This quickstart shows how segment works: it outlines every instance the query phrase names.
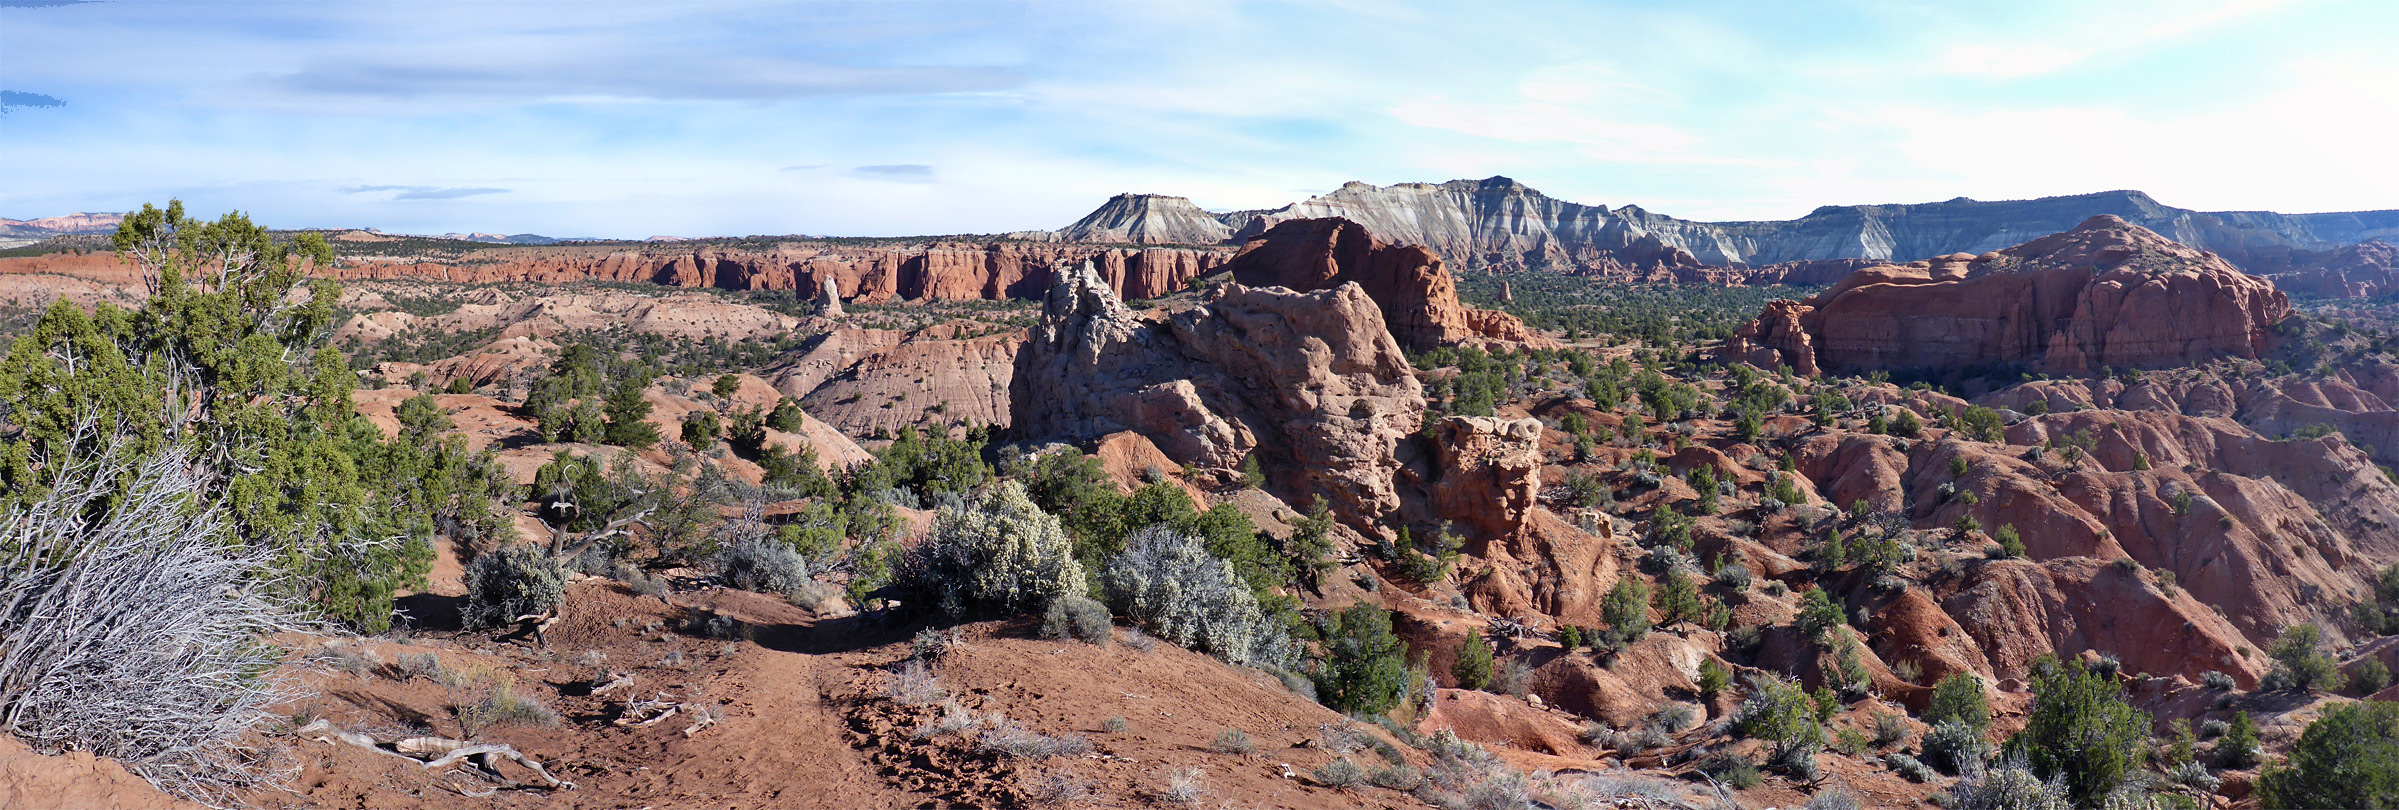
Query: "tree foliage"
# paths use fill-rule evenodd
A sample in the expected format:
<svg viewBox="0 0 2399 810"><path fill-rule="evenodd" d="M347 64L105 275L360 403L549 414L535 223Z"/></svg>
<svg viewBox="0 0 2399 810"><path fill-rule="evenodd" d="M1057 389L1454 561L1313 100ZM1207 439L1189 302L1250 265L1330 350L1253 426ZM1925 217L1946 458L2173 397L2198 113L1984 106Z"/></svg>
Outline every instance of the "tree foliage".
<svg viewBox="0 0 2399 810"><path fill-rule="evenodd" d="M2009 740L2004 752L2011 758L2021 757L2037 777L2061 780L2079 805L2094 806L2141 768L2146 750L2149 715L2129 705L2114 680L2074 665L2053 666L2035 682L2036 702L2025 728Z"/></svg>
<svg viewBox="0 0 2399 810"><path fill-rule="evenodd" d="M2256 786L2263 808L2399 808L2399 703L2368 701L2332 706L2306 728L2283 765L2268 768L2259 778Z"/></svg>

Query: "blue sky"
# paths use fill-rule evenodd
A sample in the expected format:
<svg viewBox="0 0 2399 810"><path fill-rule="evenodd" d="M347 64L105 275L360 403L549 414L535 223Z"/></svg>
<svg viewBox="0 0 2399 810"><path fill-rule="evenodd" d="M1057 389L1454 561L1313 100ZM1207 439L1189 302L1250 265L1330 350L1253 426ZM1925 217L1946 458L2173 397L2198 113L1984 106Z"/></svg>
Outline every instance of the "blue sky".
<svg viewBox="0 0 2399 810"><path fill-rule="evenodd" d="M1275 206L1358 179L1379 184L1509 175L1560 198L1704 219L1790 218L1823 204L2017 198L2131 187L2191 208L2311 211L2399 208L2399 48L2399 2L1983 3L1829 2L1083 4L1061 3L93 3L0 5L0 217L120 210L178 195L203 213L240 207L272 226L604 236L775 234L907 235L1061 227L1120 190L1182 194L1213 210Z"/></svg>

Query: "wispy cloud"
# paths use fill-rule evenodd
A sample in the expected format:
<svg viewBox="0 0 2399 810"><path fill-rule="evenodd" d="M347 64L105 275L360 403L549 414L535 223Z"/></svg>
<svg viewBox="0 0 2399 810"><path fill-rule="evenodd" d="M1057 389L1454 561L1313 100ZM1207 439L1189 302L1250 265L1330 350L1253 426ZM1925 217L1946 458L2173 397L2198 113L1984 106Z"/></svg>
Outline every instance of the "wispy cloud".
<svg viewBox="0 0 2399 810"><path fill-rule="evenodd" d="M389 199L398 200L446 200L493 194L508 193L511 189L483 187L444 187L389 185L344 186L341 191L351 194L363 194L387 192L398 192Z"/></svg>
<svg viewBox="0 0 2399 810"><path fill-rule="evenodd" d="M292 71L253 76L253 85L298 96L374 100L450 100L522 103L562 100L769 101L828 96L899 95L984 91L1010 87L1018 80L1008 68L929 66L860 67L771 58L692 57L661 54L634 55L614 54L524 58L503 54L470 54L444 61L418 57L315 61Z"/></svg>
<svg viewBox="0 0 2399 810"><path fill-rule="evenodd" d="M853 176L869 179L908 183L929 183L934 181L934 166L920 164L879 164L858 166L851 170Z"/></svg>

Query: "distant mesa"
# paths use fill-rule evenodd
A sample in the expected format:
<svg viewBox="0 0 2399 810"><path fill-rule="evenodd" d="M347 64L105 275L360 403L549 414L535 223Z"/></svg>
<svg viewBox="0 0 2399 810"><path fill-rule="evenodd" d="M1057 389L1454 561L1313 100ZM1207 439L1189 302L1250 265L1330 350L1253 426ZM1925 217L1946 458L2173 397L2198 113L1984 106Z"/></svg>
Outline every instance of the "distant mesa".
<svg viewBox="0 0 2399 810"><path fill-rule="evenodd" d="M1379 186L1352 180L1334 191L1274 209L1211 213L1178 196L1121 193L1064 230L1020 236L1071 242L1150 244L1235 244L1289 220L1340 217L1360 224L1381 242L1427 247L1465 269L1531 269L1654 280L1690 280L1689 268L1754 266L1846 261L1909 262L1962 252L1977 255L2071 228L2091 216L2112 215L2188 246L2208 250L2254 272L2276 272L2316 260L2316 254L2377 238L2399 238L2399 210L2336 213L2204 212L2164 205L2139 191L2122 190L2015 201L1981 201L1962 196L1931 204L1825 205L1795 220L1703 222L1656 214L1633 204L1617 208L1559 201L1509 177Z"/></svg>

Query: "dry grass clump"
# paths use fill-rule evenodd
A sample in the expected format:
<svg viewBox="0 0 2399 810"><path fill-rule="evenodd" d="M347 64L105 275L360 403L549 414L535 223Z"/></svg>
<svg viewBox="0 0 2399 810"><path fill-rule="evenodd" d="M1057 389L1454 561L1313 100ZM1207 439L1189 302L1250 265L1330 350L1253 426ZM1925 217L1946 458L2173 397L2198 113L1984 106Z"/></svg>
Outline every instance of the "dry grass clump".
<svg viewBox="0 0 2399 810"><path fill-rule="evenodd" d="M948 695L937 677L931 673L922 660L912 659L906 662L892 676L886 685L886 693L894 702L904 706L918 706L929 705L940 701Z"/></svg>
<svg viewBox="0 0 2399 810"><path fill-rule="evenodd" d="M481 699L456 709L461 726L469 737L477 736L490 727L505 725L555 725L558 720L557 714L537 699L518 692L512 682L504 679L494 685Z"/></svg>
<svg viewBox="0 0 2399 810"><path fill-rule="evenodd" d="M1012 759L1035 760L1061 756L1080 756L1091 752L1092 747L1088 740L1079 735L1071 734L1054 736L1037 733L999 714L993 714L984 721L986 727L977 739L977 750L988 753L996 753Z"/></svg>

